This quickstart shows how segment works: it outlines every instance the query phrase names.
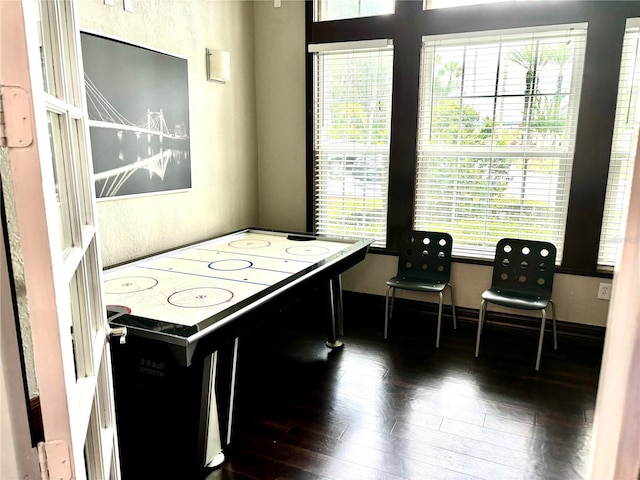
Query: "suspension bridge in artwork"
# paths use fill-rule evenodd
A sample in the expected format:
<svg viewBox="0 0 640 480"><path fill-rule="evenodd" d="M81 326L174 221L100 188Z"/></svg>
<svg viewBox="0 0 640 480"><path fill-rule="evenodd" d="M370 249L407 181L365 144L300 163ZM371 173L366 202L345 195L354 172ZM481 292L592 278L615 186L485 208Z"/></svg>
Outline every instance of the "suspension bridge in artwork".
<svg viewBox="0 0 640 480"><path fill-rule="evenodd" d="M142 169L148 171L150 180L155 174L159 179L164 180L168 164L176 155L176 151L169 146L181 141L187 146L188 136L186 126L182 124L176 125L173 131L168 129L162 109L156 112L147 109L146 116L136 123L132 122L119 112L98 89L85 73L86 93L90 127L113 132L114 142L120 146L113 150L121 165L94 174L97 197L107 197L116 195L121 188L134 173ZM124 139L125 135L135 135L135 159L129 163L125 163L125 155L126 145ZM94 151L94 155L102 153Z"/></svg>

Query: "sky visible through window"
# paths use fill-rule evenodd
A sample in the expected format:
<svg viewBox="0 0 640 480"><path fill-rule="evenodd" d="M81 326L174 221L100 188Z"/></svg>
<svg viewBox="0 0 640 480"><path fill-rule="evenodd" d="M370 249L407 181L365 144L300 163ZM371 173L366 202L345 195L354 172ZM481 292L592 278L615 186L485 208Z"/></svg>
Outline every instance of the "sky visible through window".
<svg viewBox="0 0 640 480"><path fill-rule="evenodd" d="M394 13L396 1L407 1L405 0L316 0L316 21L325 21L390 14ZM473 5L493 3L500 3L510 1L531 1L529 0L424 0L425 9L437 9ZM553 0L556 1L568 1L566 0Z"/></svg>
<svg viewBox="0 0 640 480"><path fill-rule="evenodd" d="M454 7L473 5L481 4L494 3L500 3L510 1L531 1L529 0L426 0L426 9L434 9ZM567 1L565 0L554 0L557 1Z"/></svg>
<svg viewBox="0 0 640 480"><path fill-rule="evenodd" d="M390 14L394 13L395 4L395 0L317 0L317 21L323 21L364 17L378 15Z"/></svg>

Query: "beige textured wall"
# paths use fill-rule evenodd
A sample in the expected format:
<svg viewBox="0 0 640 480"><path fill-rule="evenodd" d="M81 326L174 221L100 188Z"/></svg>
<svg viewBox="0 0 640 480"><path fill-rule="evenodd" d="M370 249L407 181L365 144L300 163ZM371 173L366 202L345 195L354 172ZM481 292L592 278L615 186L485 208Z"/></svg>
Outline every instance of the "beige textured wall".
<svg viewBox="0 0 640 480"><path fill-rule="evenodd" d="M260 170L260 220L262 226L294 229L304 225L306 213L304 155L305 144L304 123L305 100L304 95L304 2L299 0L283 1L283 7L275 8L270 0L255 2L256 40L256 60ZM555 277L554 292L559 320L598 326L606 325L609 301L596 299L599 282L610 282L606 279L559 274ZM396 273L397 257L369 254L367 259L344 275L343 286L345 290L381 295L386 291L385 281ZM465 264L454 264L452 273L457 305L479 309L481 292L490 285L491 267ZM422 297L403 293L398 296L417 299Z"/></svg>
<svg viewBox="0 0 640 480"><path fill-rule="evenodd" d="M254 2L255 16L255 49L259 168L259 193L260 227L300 231L306 230L305 108L305 47L304 0L284 0L279 8L271 1L258 1Z"/></svg>
<svg viewBox="0 0 640 480"><path fill-rule="evenodd" d="M106 35L188 59L192 181L192 189L186 192L143 196L124 199L102 200L98 202L99 227L103 264L107 266L244 227L258 225L258 176L254 58L254 15L252 2L212 0L133 0L133 13L124 12L122 0L115 0L115 6L105 6L103 0L79 0L80 25L83 30ZM206 47L230 51L231 61L231 80L226 84L207 82L205 72L205 51Z"/></svg>

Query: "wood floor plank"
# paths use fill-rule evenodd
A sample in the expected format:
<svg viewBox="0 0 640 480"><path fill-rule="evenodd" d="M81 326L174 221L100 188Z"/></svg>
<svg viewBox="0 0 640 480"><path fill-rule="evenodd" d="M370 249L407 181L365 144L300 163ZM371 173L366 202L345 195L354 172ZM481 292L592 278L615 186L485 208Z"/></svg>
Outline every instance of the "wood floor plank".
<svg viewBox="0 0 640 480"><path fill-rule="evenodd" d="M449 320L444 321L440 349L434 348L435 324L429 319L412 320L404 317L401 309L395 312L388 342L382 339L384 311L371 305L345 304L345 346L331 351L324 346L325 322L317 313L298 305L242 340L236 399L236 422L226 461L218 470L209 473L206 480L289 479L310 480L487 479L584 480L586 473L602 349L575 345L560 337L557 352L550 345L550 335L545 341L541 371L534 371L536 336L515 334L491 325L483 334L480 359L474 357L476 331L473 324L462 324L454 332Z"/></svg>

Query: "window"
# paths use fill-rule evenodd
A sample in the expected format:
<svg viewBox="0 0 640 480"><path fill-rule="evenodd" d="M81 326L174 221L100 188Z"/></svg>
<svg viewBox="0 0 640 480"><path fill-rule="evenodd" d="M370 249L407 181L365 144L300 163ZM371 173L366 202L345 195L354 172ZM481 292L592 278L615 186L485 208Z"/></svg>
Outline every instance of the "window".
<svg viewBox="0 0 640 480"><path fill-rule="evenodd" d="M614 267L618 248L622 243L625 228L631 181L635 159L640 121L640 18L628 20L624 39L612 146L600 244L598 256L598 265L602 267Z"/></svg>
<svg viewBox="0 0 640 480"><path fill-rule="evenodd" d="M395 0L316 0L315 5L316 21L323 21L343 19L363 17L394 13Z"/></svg>
<svg viewBox="0 0 640 480"><path fill-rule="evenodd" d="M386 40L351 44L310 45L310 50L315 52L314 137L314 222L317 233L336 236L375 238L375 246L384 247L386 243L386 226L390 136L393 48Z"/></svg>
<svg viewBox="0 0 640 480"><path fill-rule="evenodd" d="M493 3L497 3L517 1L522 1L526 2L530 0L425 0L426 9L436 9L453 7L473 5ZM555 0L560 1L562 0Z"/></svg>
<svg viewBox="0 0 640 480"><path fill-rule="evenodd" d="M586 36L586 25L579 24L546 30L541 28L470 35L452 35L423 38L419 111L416 189L414 227L418 229L446 231L454 237L454 256L492 259L497 241L504 236L549 241L557 246L559 264L562 255Z"/></svg>

